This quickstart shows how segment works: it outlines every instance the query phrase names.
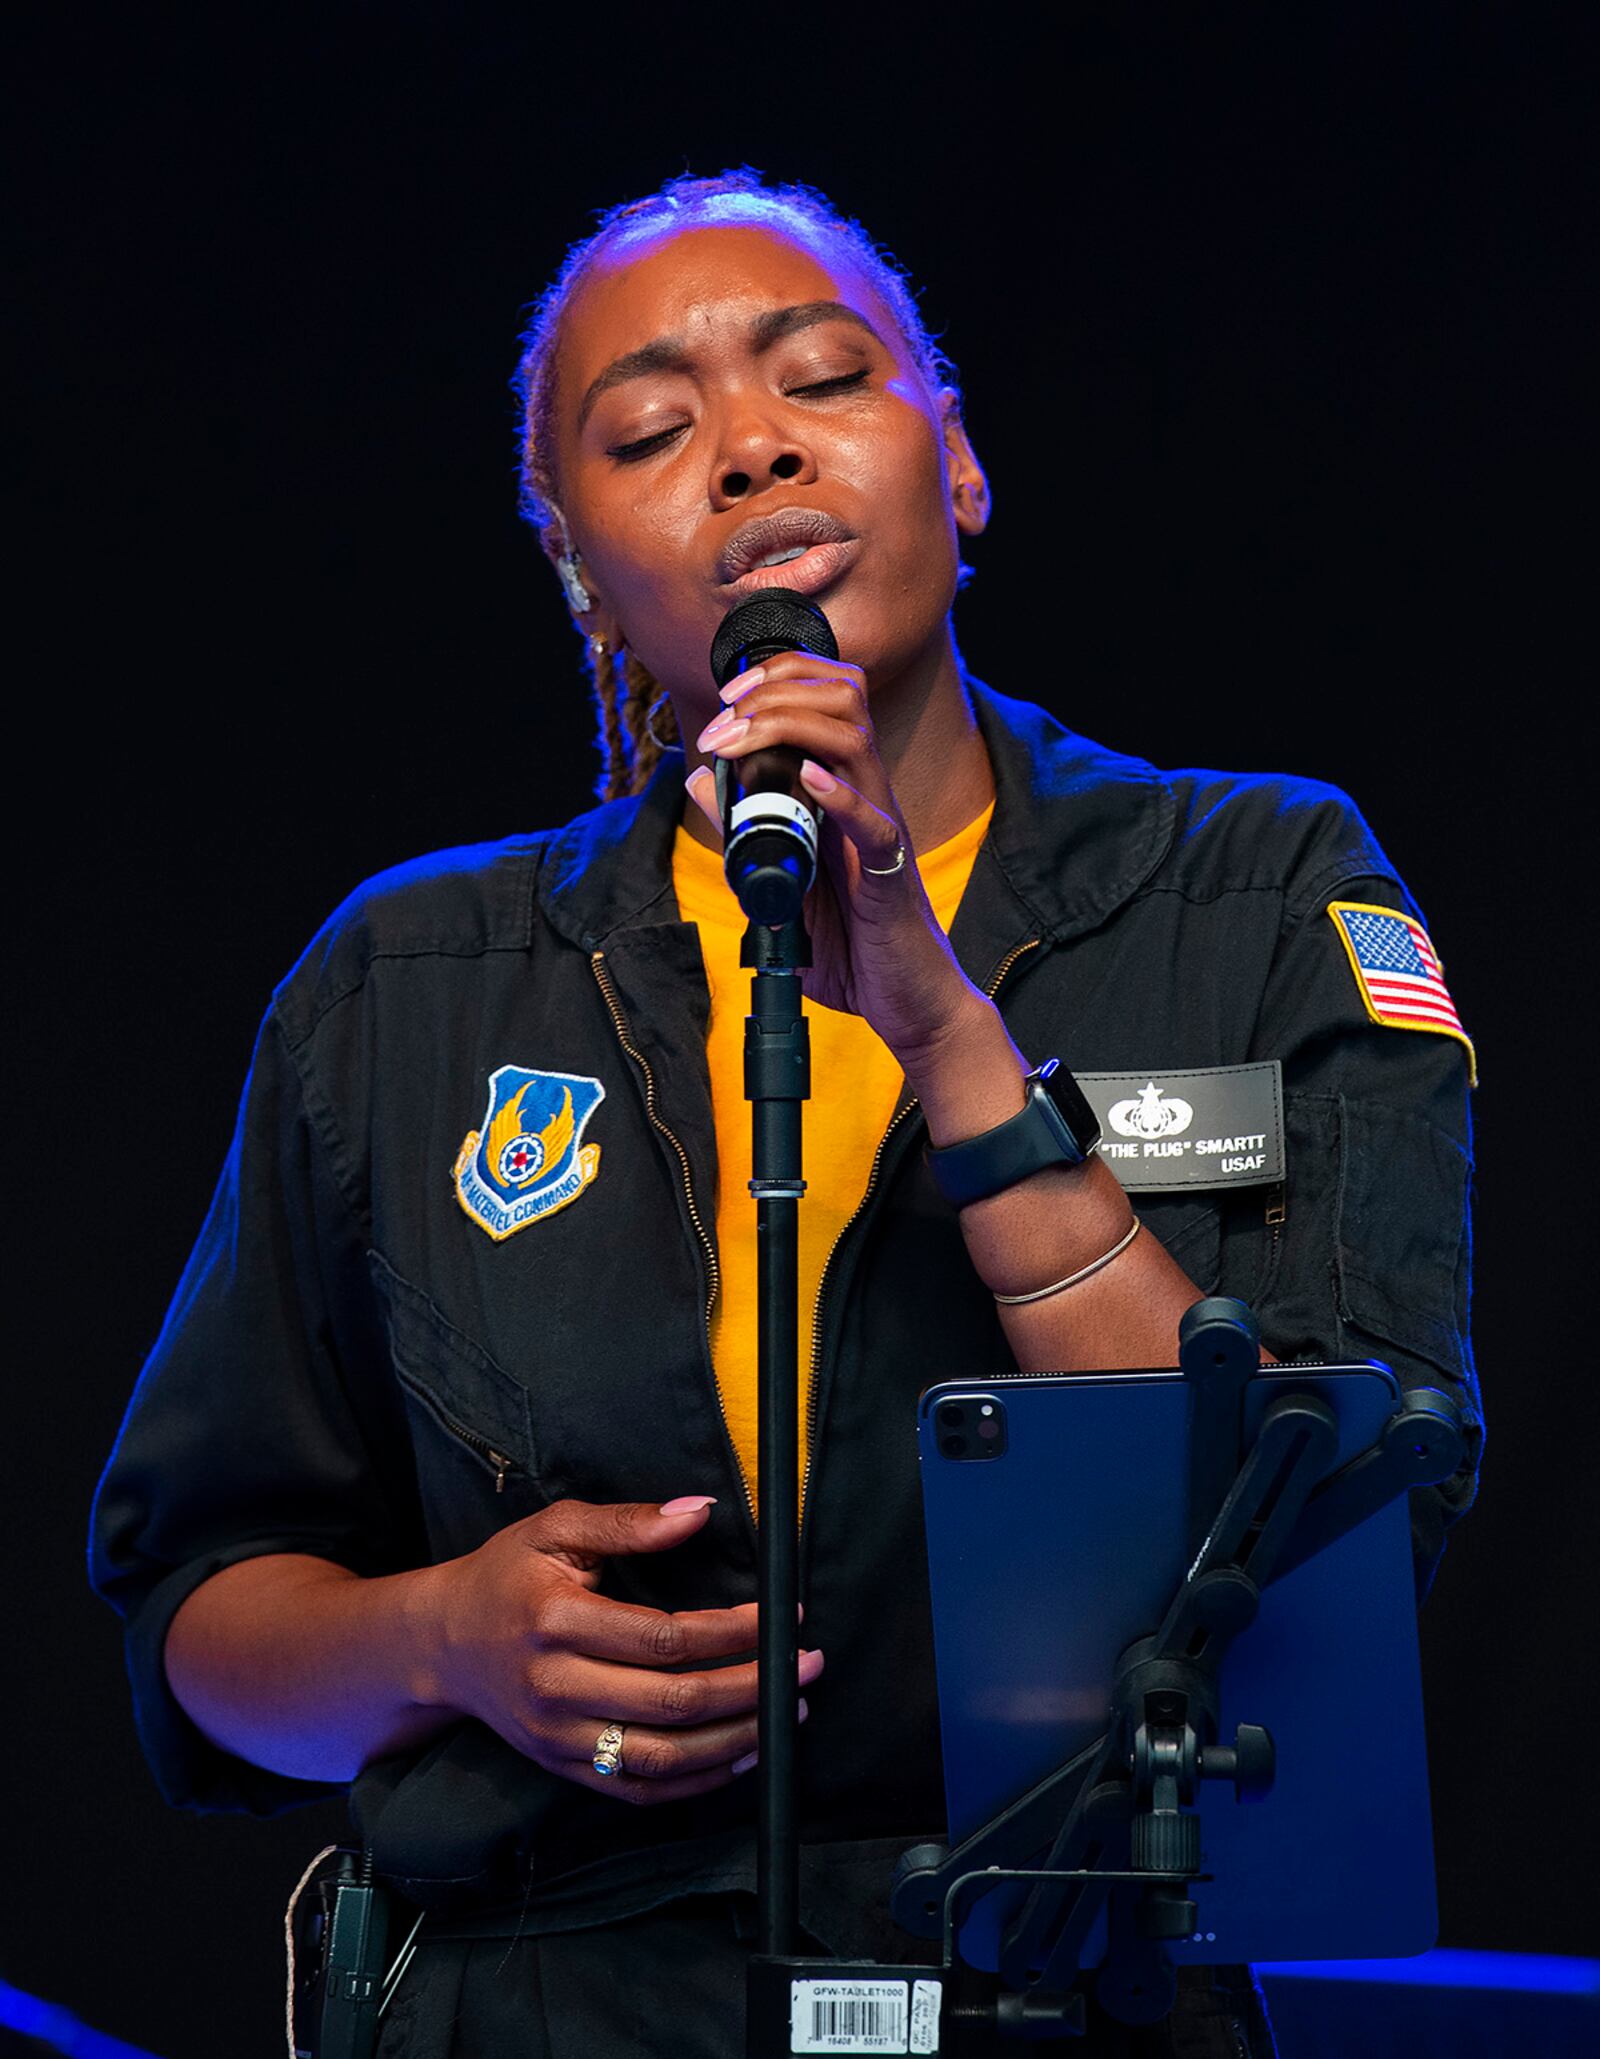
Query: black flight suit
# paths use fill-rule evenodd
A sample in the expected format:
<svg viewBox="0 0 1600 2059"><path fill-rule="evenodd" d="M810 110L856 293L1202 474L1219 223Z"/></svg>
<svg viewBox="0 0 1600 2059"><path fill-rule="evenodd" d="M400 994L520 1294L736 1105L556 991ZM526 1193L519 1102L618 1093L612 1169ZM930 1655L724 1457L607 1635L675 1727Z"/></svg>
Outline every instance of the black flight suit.
<svg viewBox="0 0 1600 2059"><path fill-rule="evenodd" d="M222 1566L262 1552L305 1551L371 1576L457 1555L557 1498L654 1501L695 1491L720 1497L706 1532L679 1550L612 1561L604 1591L666 1610L753 1600L757 1538L711 1370L706 1315L717 1289L714 1132L705 1052L708 1000L696 929L679 921L669 873L683 768L671 755L641 798L604 805L561 830L438 854L373 880L338 911L273 998L214 1205L140 1383L96 1505L96 1585L124 1615L141 1733L164 1793L180 1804L269 1810L319 1789L242 1764L201 1739L165 1686L161 1642L181 1600ZM997 807L950 935L954 950L1031 1060L1142 1074L1276 1057L1284 1067L1287 1182L1278 1224L1260 1188L1136 1197L1140 1215L1197 1284L1249 1300L1276 1355L1384 1359L1403 1381L1444 1382L1479 1420L1467 1335L1469 1142L1465 1053L1454 1039L1369 1022L1326 904L1335 897L1411 909L1405 890L1347 798L1306 780L1158 770L1105 750L975 683L973 700L996 775ZM924 1125L913 1105L892 1122L867 1198L832 1255L821 1292L812 1396L816 1437L801 1545L807 1640L828 1653L802 1744L808 1930L836 1950L904 1957L906 1940L877 1916L889 1854L942 1824L942 1790L914 1432L917 1393L935 1379L1012 1366L994 1305L923 1162ZM352 1811L383 1872L444 1914L514 1903L525 1933L624 1919L669 1898L749 1886L750 1783L663 1808L632 1808L548 1774L472 1721L418 1751L371 1767L353 1786ZM605 1093L584 1134L602 1161L578 1198L497 1242L458 1205L451 1172L465 1136L483 1121L489 1075L506 1063L598 1078ZM1472 1489L1467 1475L1413 1498L1420 1588Z"/></svg>

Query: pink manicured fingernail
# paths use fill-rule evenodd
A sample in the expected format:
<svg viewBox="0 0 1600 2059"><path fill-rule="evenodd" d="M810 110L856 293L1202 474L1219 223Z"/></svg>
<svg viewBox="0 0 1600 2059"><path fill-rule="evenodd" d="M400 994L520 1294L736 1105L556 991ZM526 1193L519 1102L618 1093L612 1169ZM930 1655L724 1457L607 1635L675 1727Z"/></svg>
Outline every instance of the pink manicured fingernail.
<svg viewBox="0 0 1600 2059"><path fill-rule="evenodd" d="M799 1671L805 1680L813 1680L823 1671L823 1656L820 1650L802 1650L799 1655ZM814 1662L807 1671L807 1661Z"/></svg>
<svg viewBox="0 0 1600 2059"><path fill-rule="evenodd" d="M671 1516L695 1513L715 1504L717 1498L708 1496L683 1496L674 1499L660 1506L659 1513L665 1516Z"/></svg>
<svg viewBox="0 0 1600 2059"><path fill-rule="evenodd" d="M818 793L829 793L839 784L836 778L815 762L807 758L802 760L800 775L803 783Z"/></svg>
<svg viewBox="0 0 1600 2059"><path fill-rule="evenodd" d="M730 682L720 690L720 698L726 703L731 704L761 683L765 676L764 667L758 666Z"/></svg>
<svg viewBox="0 0 1600 2059"><path fill-rule="evenodd" d="M750 724L747 718L735 716L731 710L726 710L702 730L697 740L697 747L704 749L713 745L732 741L749 729Z"/></svg>
<svg viewBox="0 0 1600 2059"><path fill-rule="evenodd" d="M802 1697L798 1704L798 1720L802 1723L807 1719L809 1712L808 1702Z"/></svg>

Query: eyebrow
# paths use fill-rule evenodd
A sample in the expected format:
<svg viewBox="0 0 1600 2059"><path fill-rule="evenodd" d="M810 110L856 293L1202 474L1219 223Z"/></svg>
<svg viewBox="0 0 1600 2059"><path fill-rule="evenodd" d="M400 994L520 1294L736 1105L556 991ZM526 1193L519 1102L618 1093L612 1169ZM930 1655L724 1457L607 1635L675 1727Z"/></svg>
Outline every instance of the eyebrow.
<svg viewBox="0 0 1600 2059"><path fill-rule="evenodd" d="M631 380L661 372L687 373L692 370L692 359L684 340L678 337L663 337L617 358L597 375L585 392L578 413L578 429L582 429L598 400L605 391ZM877 329L858 311L839 301L813 301L770 311L756 318L749 331L750 350L758 356L785 337L826 322L843 320L861 328L887 349Z"/></svg>

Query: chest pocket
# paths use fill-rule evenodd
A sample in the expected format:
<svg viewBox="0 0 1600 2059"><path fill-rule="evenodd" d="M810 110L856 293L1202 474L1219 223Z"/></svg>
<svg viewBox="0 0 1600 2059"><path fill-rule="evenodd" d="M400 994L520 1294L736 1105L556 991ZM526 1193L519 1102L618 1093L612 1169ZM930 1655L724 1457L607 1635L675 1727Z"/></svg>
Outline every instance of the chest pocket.
<svg viewBox="0 0 1600 2059"><path fill-rule="evenodd" d="M374 1250L368 1262L384 1314L394 1372L405 1403L430 1545L440 1557L474 1549L496 1530L550 1500L540 1483L528 1393L491 1356L448 1322L431 1298L400 1275Z"/></svg>

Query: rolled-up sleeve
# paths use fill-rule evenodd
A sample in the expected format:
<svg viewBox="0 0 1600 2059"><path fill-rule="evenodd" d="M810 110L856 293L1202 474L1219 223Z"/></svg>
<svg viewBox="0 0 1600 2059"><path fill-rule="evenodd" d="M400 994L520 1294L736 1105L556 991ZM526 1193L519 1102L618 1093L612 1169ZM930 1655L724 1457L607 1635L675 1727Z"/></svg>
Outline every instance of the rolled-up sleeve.
<svg viewBox="0 0 1600 2059"><path fill-rule="evenodd" d="M334 1176L327 1142L308 1115L302 1082L275 1013L269 1013L259 1035L229 1154L204 1226L137 1386L96 1498L89 1549L92 1584L123 1616L139 1733L162 1792L173 1803L265 1813L330 1789L261 1770L211 1745L187 1718L168 1687L162 1651L171 1620L188 1595L225 1566L276 1551L315 1554L370 1576L421 1562L408 1447L386 1375L386 1354L373 1312L359 1208Z"/></svg>

